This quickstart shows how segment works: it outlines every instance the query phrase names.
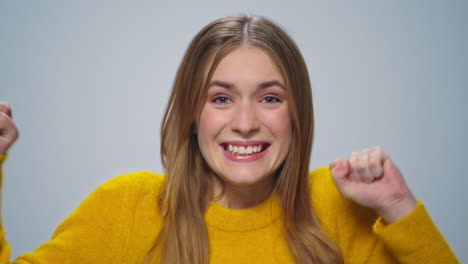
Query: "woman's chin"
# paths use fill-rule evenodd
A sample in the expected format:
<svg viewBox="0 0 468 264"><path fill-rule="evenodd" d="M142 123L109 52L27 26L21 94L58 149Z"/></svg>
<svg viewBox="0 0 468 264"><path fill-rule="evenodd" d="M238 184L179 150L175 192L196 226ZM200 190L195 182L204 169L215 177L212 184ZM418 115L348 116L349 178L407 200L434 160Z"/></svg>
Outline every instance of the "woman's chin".
<svg viewBox="0 0 468 264"><path fill-rule="evenodd" d="M268 183L272 181L272 177L264 176L260 176L259 178L259 174L254 174L250 175L245 173L238 175L239 174L235 174L221 175L220 177L224 184L226 184L237 187L245 187L258 185L262 185Z"/></svg>

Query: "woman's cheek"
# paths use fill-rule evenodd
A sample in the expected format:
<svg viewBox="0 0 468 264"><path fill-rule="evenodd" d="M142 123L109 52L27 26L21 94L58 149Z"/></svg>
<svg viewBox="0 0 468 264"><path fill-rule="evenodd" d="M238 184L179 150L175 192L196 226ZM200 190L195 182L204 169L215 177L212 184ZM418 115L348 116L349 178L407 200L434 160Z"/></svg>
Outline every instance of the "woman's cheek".
<svg viewBox="0 0 468 264"><path fill-rule="evenodd" d="M288 111L287 107L282 107L274 111L265 111L262 113L263 117L263 122L275 136L275 137L280 136L291 136L291 122L290 115Z"/></svg>
<svg viewBox="0 0 468 264"><path fill-rule="evenodd" d="M229 123L230 115L228 111L216 109L204 108L200 116L198 127L198 133L209 135L216 135Z"/></svg>

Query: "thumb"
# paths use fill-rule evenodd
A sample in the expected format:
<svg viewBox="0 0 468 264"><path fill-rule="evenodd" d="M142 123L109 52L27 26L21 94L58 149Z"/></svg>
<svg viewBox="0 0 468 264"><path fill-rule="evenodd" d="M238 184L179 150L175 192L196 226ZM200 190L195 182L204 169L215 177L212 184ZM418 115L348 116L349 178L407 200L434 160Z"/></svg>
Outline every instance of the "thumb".
<svg viewBox="0 0 468 264"><path fill-rule="evenodd" d="M337 159L330 164L330 171L331 175L335 182L339 185L348 179L348 178L350 171L350 165L348 160L346 159Z"/></svg>
<svg viewBox="0 0 468 264"><path fill-rule="evenodd" d="M383 166L383 170L386 175L400 175L401 173L398 168L390 157L389 158L388 156L384 162Z"/></svg>

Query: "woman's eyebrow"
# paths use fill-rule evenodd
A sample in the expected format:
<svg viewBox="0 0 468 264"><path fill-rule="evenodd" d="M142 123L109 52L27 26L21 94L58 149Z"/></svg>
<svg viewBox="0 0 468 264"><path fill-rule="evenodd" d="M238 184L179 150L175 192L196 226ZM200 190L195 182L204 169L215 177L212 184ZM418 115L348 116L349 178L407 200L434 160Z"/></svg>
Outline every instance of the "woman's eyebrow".
<svg viewBox="0 0 468 264"><path fill-rule="evenodd" d="M273 86L278 86L283 89L285 89L284 85L280 82L276 80L271 80L273 81L268 81L262 82L256 86L260 89L264 89ZM235 87L236 86L232 83L226 82L225 81L213 80L209 85L208 87L217 86L222 87L228 89Z"/></svg>
<svg viewBox="0 0 468 264"><path fill-rule="evenodd" d="M268 81L260 83L258 86L258 88L263 89L273 86L278 86L283 89L285 89L284 85L280 82L276 80L271 80L273 81Z"/></svg>
<svg viewBox="0 0 468 264"><path fill-rule="evenodd" d="M217 80L215 80L211 82L208 87L211 88L209 87L215 86L219 86L227 89L231 89L231 88L235 87L235 85L231 83L226 82Z"/></svg>

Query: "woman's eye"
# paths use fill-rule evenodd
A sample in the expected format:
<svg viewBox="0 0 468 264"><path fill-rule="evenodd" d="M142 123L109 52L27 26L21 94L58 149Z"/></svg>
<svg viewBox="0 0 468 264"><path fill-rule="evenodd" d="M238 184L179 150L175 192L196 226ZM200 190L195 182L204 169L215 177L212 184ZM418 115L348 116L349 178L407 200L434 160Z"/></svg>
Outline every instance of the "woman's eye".
<svg viewBox="0 0 468 264"><path fill-rule="evenodd" d="M226 104L231 102L231 100L229 98L222 96L218 97L217 97L212 100L212 102L219 104Z"/></svg>
<svg viewBox="0 0 468 264"><path fill-rule="evenodd" d="M279 98L271 96L269 96L262 99L263 104L264 103L278 103L282 101Z"/></svg>

